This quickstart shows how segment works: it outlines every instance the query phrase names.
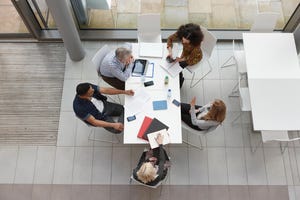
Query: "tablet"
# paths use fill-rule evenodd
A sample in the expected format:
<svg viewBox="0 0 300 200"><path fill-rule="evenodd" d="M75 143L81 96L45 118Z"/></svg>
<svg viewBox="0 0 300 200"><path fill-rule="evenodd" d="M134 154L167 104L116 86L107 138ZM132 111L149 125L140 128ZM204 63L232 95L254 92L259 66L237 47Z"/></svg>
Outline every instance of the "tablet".
<svg viewBox="0 0 300 200"><path fill-rule="evenodd" d="M134 61L134 65L132 71L132 75L135 76L140 76L146 73L147 71L148 64L148 60L142 59L137 59Z"/></svg>

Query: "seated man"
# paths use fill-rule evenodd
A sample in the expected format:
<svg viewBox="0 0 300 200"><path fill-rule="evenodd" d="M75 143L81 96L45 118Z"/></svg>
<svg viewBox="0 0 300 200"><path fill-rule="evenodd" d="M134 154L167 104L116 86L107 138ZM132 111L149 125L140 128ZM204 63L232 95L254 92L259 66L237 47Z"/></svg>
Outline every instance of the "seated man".
<svg viewBox="0 0 300 200"><path fill-rule="evenodd" d="M125 89L125 82L129 77L131 73L133 65L133 61L134 61L131 50L127 48L123 47L119 47L121 48L118 48L114 51L112 51L105 56L100 66L100 73L103 80L112 86L118 89L123 90Z"/></svg>
<svg viewBox="0 0 300 200"><path fill-rule="evenodd" d="M107 101L107 97L101 94L107 94L111 95L118 94L134 95L134 92L131 90L119 90L112 88L101 88L95 85L88 83L81 83L77 85L76 91L76 95L73 102L73 109L76 115L85 122L90 125L98 127L102 127L109 131L113 133L122 133L124 126L123 127L124 117L124 110L123 106L119 104L113 103ZM112 118L115 116L119 117L118 122L114 122Z"/></svg>

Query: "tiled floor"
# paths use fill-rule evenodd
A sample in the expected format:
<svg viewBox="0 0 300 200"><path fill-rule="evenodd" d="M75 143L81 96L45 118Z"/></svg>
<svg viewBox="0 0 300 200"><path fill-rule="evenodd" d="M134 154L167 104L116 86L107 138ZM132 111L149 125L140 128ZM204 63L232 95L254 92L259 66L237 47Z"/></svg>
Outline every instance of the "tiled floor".
<svg viewBox="0 0 300 200"><path fill-rule="evenodd" d="M259 12L275 12L279 13L279 17L276 28L281 30L285 25L296 8L300 0L200 0L137 0L112 0L112 8L109 10L89 9L89 19L88 25L82 25L82 28L111 29L135 29L137 26L137 15L143 13L161 13L161 26L166 29L175 28L182 24L190 22L199 24L210 29L249 29L253 22L255 14ZM10 0L0 0L0 33L21 33L28 32L24 24L12 4ZM48 11L45 0L36 0L45 19ZM48 20L48 26L51 28L57 28L50 14Z"/></svg>
<svg viewBox="0 0 300 200"><path fill-rule="evenodd" d="M252 141L257 144L260 140L260 134L252 131L251 122L249 113L245 113L234 123L230 123L240 112L238 98L229 98L228 95L236 82L236 71L235 67L220 69L220 65L232 54L230 42L226 43L220 42L214 50L212 56L213 71L195 87L190 90L189 85L191 75L185 72L186 81L181 91L181 102L187 102L196 95L198 104L203 104L215 98L220 98L225 101L228 109L227 118L221 127L203 138L205 147L202 151L184 144L178 145L169 145L167 149L172 159L172 164L163 194L167 192L161 199L183 199L199 191L199 197L204 194L203 199L238 199L242 196L247 199L287 199L287 192L292 200L300 199L300 178L299 174L300 160L300 142L291 143L285 153L281 155L278 143L271 143L259 148L255 153L251 153L248 133L252 134ZM30 189L32 200L34 195L38 195L51 193L51 199L79 199L68 195L91 193L96 188L98 195L110 195L110 199L117 199L121 196L129 195L127 199L157 199L151 196L153 192L140 186L128 187L129 177L145 145L128 145L120 144L112 145L105 143L88 141L89 128L76 118L72 110L72 101L74 97L77 83L88 81L97 84L99 80L90 59L96 51L106 43L112 48L122 44L117 42L84 42L87 54L81 62L74 62L67 56L57 146L0 146L0 184L0 200L4 199L1 195L7 195L7 191L15 191L16 188L25 193ZM111 137L111 134L104 134L104 129L98 128L97 137ZM200 193L203 188L209 188L206 193ZM100 85L105 86L104 82L100 80ZM133 198L136 191L138 195Z"/></svg>

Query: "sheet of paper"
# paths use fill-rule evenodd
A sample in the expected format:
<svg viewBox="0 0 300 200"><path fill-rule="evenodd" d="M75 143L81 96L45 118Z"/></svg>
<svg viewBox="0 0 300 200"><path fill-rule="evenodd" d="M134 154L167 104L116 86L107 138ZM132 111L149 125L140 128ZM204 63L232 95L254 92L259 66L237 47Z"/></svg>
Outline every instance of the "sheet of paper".
<svg viewBox="0 0 300 200"><path fill-rule="evenodd" d="M173 77L177 76L183 69L184 68L181 68L178 62L169 63L164 59L162 59L160 63L160 66L164 69Z"/></svg>
<svg viewBox="0 0 300 200"><path fill-rule="evenodd" d="M154 69L154 63L149 63L147 67L147 70L145 74L144 72L145 76L146 77L152 78L153 77Z"/></svg>
<svg viewBox="0 0 300 200"><path fill-rule="evenodd" d="M142 111L145 104L151 98L150 94L146 92L142 87L141 89L140 89L136 91L135 92L134 96L132 96L128 97L128 101L125 106L129 111L130 114L134 115Z"/></svg>
<svg viewBox="0 0 300 200"><path fill-rule="evenodd" d="M159 146L155 139L160 132L162 134L164 138L163 139L163 145L170 143L170 138L168 133L166 129L164 129L159 131L151 133L150 133L146 136L148 136L148 138L150 145L151 149L157 148Z"/></svg>
<svg viewBox="0 0 300 200"><path fill-rule="evenodd" d="M160 59L163 55L163 44L161 43L139 43L139 56L143 57L160 57Z"/></svg>

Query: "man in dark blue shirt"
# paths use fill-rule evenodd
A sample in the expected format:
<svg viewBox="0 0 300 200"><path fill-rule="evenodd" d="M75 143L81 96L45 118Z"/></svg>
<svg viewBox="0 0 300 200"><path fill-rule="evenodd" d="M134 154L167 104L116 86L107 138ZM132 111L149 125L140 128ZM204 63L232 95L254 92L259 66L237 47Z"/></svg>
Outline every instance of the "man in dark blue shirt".
<svg viewBox="0 0 300 200"><path fill-rule="evenodd" d="M124 126L123 127L124 117L124 109L122 105L114 103L108 102L106 96L102 95L103 94L113 95L118 94L124 94L133 96L134 92L131 90L120 90L112 88L104 88L88 83L81 83L77 85L76 91L76 95L73 102L73 109L76 115L86 123L92 126L102 127L109 131L113 133L122 133ZM111 118L117 116L118 118L118 122L116 122Z"/></svg>

